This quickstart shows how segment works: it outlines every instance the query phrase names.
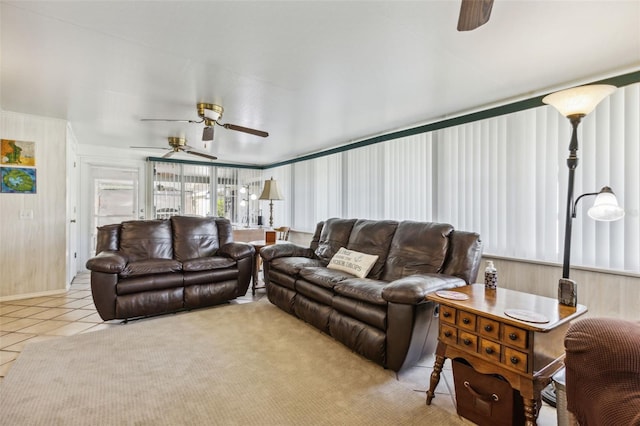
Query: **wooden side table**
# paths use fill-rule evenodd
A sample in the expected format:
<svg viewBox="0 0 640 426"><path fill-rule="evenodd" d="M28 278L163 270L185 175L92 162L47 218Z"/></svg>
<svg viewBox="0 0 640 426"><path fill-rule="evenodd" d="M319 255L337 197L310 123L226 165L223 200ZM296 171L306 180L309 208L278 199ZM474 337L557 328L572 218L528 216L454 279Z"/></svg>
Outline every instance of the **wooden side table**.
<svg viewBox="0 0 640 426"><path fill-rule="evenodd" d="M430 382L426 403L430 406L446 358L463 358L477 371L484 374L500 374L523 396L526 426L535 426L540 406L540 392L550 381L553 374L563 366L564 354L564 337L571 321L587 311L586 306L571 307L559 304L556 299L500 288L493 290L485 290L484 284L475 284L455 289L455 291L468 296L468 300L456 300L437 295L448 293L436 292L429 294L426 299L440 304L438 345L436 351L436 359ZM514 316L529 319L526 321L514 318Z"/></svg>
<svg viewBox="0 0 640 426"><path fill-rule="evenodd" d="M252 273L252 295L255 295L256 289L264 287L258 287L258 280L260 268L261 260L259 253L262 248L268 245L276 244L289 243L286 241L280 240L276 240L275 243L268 243L264 240L254 240L247 243L254 247L255 251L255 258L254 265Z"/></svg>

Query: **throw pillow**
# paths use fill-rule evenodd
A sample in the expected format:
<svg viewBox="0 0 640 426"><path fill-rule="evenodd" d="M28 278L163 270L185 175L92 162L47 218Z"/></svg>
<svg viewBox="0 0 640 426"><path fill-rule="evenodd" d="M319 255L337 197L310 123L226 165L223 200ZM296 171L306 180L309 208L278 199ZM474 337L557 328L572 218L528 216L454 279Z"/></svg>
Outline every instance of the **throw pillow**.
<svg viewBox="0 0 640 426"><path fill-rule="evenodd" d="M342 246L332 258L327 267L331 269L340 270L354 275L360 278L366 277L379 257L376 255L371 255L347 249Z"/></svg>

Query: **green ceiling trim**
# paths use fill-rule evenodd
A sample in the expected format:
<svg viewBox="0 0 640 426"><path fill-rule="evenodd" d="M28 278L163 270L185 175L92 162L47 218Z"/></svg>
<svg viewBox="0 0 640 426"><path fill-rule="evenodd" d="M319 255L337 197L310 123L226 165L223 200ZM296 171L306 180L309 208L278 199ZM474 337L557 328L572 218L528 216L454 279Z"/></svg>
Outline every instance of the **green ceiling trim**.
<svg viewBox="0 0 640 426"><path fill-rule="evenodd" d="M473 113L420 126L400 131L389 133L339 147L281 162L262 167L264 169L272 168L313 159L375 144L391 140L442 129L469 123L476 121L513 113L533 108L539 107L545 104L541 101L547 94ZM626 74L593 82L589 84L610 84L621 87L638 82L640 82L640 70Z"/></svg>
<svg viewBox="0 0 640 426"><path fill-rule="evenodd" d="M465 124L542 106L545 104L541 101L546 94L539 96L499 106L449 119L444 120L382 135L330 149L280 162L264 165L244 165L206 162L148 157L148 161L160 161L225 167L257 169L263 170L310 160L392 140ZM596 81L588 84L609 84L621 87L635 83L640 82L640 70L629 73Z"/></svg>
<svg viewBox="0 0 640 426"><path fill-rule="evenodd" d="M214 167L225 167L247 169L265 169L266 167L259 165L240 164L230 163L224 163L201 161L197 161L177 159L172 158L152 157L151 156L146 158L147 161L160 162L174 163L194 165Z"/></svg>

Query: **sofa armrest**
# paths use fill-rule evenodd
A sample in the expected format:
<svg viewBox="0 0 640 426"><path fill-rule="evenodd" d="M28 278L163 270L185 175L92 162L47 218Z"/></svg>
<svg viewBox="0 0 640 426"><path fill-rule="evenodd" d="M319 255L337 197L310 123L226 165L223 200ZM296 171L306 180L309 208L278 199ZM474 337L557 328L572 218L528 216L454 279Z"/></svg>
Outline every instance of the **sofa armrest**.
<svg viewBox="0 0 640 426"><path fill-rule="evenodd" d="M425 298L430 293L445 289L449 289L466 285L464 280L457 277L440 274L418 274L401 278L397 280L393 281L382 290L382 297L388 302L407 304L417 304L426 302Z"/></svg>
<svg viewBox="0 0 640 426"><path fill-rule="evenodd" d="M219 248L216 254L219 255L232 258L237 261L254 255L255 249L250 244L239 242L232 242L226 244Z"/></svg>
<svg viewBox="0 0 640 426"><path fill-rule="evenodd" d="M99 272L117 274L122 273L128 262L128 258L124 253L117 251L103 251L98 254L87 261L86 266L88 270Z"/></svg>
<svg viewBox="0 0 640 426"><path fill-rule="evenodd" d="M285 244L274 244L263 247L260 251L260 255L264 261L269 262L275 258L284 257L300 257L313 258L314 254L313 250L307 247L304 247L291 243Z"/></svg>

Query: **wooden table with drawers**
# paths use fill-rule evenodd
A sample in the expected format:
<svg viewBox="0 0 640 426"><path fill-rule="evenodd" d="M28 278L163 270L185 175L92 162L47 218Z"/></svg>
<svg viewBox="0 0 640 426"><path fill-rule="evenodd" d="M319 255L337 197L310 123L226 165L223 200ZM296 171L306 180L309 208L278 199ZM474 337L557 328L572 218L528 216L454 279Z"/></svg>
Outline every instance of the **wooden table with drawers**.
<svg viewBox="0 0 640 426"><path fill-rule="evenodd" d="M426 298L440 304L438 345L436 351L436 359L427 394L427 405L431 404L445 359L463 358L478 372L485 374L498 374L505 378L513 388L519 391L523 398L527 426L535 426L540 406L540 392L550 381L553 374L562 367L564 358L564 337L571 321L587 311L585 306L570 307L560 304L556 299L500 288L493 290L485 289L484 284L475 284L453 289L470 297L466 300L455 300L439 296L436 291ZM515 320L514 316L529 319L531 321Z"/></svg>

